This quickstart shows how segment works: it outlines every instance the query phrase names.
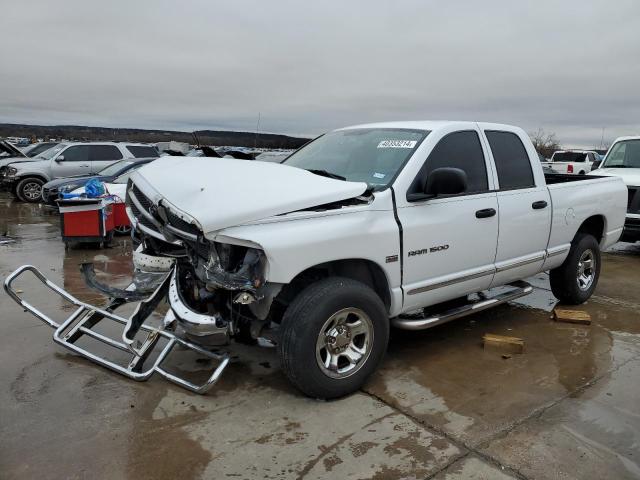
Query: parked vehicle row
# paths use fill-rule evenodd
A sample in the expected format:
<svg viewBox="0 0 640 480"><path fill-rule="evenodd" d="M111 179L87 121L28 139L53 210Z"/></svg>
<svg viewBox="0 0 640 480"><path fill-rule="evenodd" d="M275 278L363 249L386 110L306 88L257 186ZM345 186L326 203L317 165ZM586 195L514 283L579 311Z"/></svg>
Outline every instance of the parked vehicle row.
<svg viewBox="0 0 640 480"><path fill-rule="evenodd" d="M75 175L95 175L104 168L122 159L157 157L158 153L155 147L146 144L136 143L96 142L87 143L69 142L59 144L33 158L19 159L3 166L0 172L0 182L18 198L27 202L38 202L42 200L42 188L45 183L55 179L69 177Z"/></svg>

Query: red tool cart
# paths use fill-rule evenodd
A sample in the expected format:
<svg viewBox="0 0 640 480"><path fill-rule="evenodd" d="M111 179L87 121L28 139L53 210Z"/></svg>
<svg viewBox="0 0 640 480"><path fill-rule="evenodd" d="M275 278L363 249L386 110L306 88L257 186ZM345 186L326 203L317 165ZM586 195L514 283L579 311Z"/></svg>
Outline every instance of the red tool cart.
<svg viewBox="0 0 640 480"><path fill-rule="evenodd" d="M58 200L61 217L61 235L67 249L71 243L98 243L102 246L108 246L113 238L115 226L114 203L110 198L74 198L70 199Z"/></svg>

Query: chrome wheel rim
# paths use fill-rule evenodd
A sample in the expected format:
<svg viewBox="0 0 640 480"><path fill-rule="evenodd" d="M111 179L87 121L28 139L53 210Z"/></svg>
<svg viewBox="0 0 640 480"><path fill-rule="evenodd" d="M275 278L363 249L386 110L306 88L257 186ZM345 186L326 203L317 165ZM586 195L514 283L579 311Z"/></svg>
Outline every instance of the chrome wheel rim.
<svg viewBox="0 0 640 480"><path fill-rule="evenodd" d="M583 252L578 262L577 281L579 289L584 291L589 289L595 281L596 269L596 259L592 250L588 249Z"/></svg>
<svg viewBox="0 0 640 480"><path fill-rule="evenodd" d="M345 378L354 374L364 365L370 354L374 336L373 324L368 315L360 309L354 308L345 308L333 314L324 324L319 333L316 345L316 360L321 371L330 378Z"/></svg>
<svg viewBox="0 0 640 480"><path fill-rule="evenodd" d="M123 234L129 233L131 231L131 227L129 226L116 226L114 229L116 233Z"/></svg>
<svg viewBox="0 0 640 480"><path fill-rule="evenodd" d="M22 192L25 198L32 200L36 200L41 198L42 187L39 183L35 182L27 182L23 187Z"/></svg>

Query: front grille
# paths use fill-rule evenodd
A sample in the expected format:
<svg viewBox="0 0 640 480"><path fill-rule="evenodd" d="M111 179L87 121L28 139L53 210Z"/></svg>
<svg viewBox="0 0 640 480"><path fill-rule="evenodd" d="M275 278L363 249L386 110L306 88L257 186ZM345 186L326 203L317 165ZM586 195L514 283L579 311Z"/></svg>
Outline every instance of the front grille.
<svg viewBox="0 0 640 480"><path fill-rule="evenodd" d="M151 221L144 214L136 205L132 198L133 197L146 213L151 216L158 222L162 224L166 214L167 223L177 230L193 236L200 236L202 232L193 224L189 223L170 211L166 208L158 207L162 212L156 212L152 201L134 184L130 181L127 190L127 195L126 202L134 216L141 225L160 233L159 228ZM171 231L174 235L181 236L178 232Z"/></svg>
<svg viewBox="0 0 640 480"><path fill-rule="evenodd" d="M165 209L168 221L170 225L177 229L191 234L196 236L200 234L199 230L195 225L185 221L176 215L169 211L170 210Z"/></svg>
<svg viewBox="0 0 640 480"><path fill-rule="evenodd" d="M142 207L148 211L152 204L151 200L146 197L136 186L137 185L133 184L132 189L133 193L138 201Z"/></svg>
<svg viewBox="0 0 640 480"><path fill-rule="evenodd" d="M640 187L628 187L628 198L627 211L630 213L640 213Z"/></svg>
<svg viewBox="0 0 640 480"><path fill-rule="evenodd" d="M141 206L148 212L152 202L133 184L129 183L127 190L126 205L130 208L133 215L140 224L149 229L159 233L157 228L138 208L135 203L131 198L132 194Z"/></svg>

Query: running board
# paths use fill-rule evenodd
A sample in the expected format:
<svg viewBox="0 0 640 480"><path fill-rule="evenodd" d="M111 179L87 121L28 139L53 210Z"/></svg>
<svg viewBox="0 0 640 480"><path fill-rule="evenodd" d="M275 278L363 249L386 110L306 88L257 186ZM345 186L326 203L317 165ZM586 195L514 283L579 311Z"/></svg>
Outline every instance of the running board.
<svg viewBox="0 0 640 480"><path fill-rule="evenodd" d="M525 281L518 281L507 285L513 287L513 289L490 298L485 298L481 300L473 302L463 306L444 311L436 315L423 316L407 315L402 315L392 319L392 325L398 328L408 330L421 330L433 327L437 325L481 311L491 308L529 294L533 291L533 287Z"/></svg>

